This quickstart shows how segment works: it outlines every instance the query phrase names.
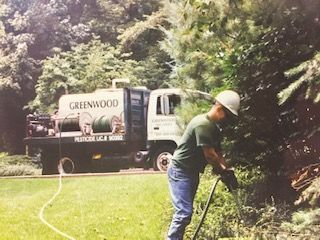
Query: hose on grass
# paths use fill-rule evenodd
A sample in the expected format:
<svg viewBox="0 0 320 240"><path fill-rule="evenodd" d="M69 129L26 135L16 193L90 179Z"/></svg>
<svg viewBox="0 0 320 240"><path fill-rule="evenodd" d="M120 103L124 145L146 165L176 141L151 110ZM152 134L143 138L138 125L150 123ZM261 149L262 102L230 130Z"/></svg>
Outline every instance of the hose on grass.
<svg viewBox="0 0 320 240"><path fill-rule="evenodd" d="M70 240L75 240L75 238L63 232L48 222L44 217L44 212L47 207L51 204L60 193L62 189L62 174L59 174L59 186L57 191L52 197L49 201L44 204L39 213L39 217L42 223L49 227L51 229L58 234Z"/></svg>

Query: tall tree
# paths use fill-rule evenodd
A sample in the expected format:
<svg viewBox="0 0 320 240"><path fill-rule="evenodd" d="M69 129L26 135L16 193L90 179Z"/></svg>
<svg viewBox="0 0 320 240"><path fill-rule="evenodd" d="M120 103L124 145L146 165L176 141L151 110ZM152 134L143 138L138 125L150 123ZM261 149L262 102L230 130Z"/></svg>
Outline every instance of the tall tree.
<svg viewBox="0 0 320 240"><path fill-rule="evenodd" d="M37 0L25 1L7 0L0 3L1 12L0 13L1 38L0 47L0 97L2 100L0 103L0 118L1 126L0 151L8 151L11 153L21 153L23 150L22 140L24 135L24 121L26 113L24 108L29 101L35 96L34 87L38 77L41 72L41 64L40 60L52 53L52 48L57 47L63 49L70 49L70 47L78 42L85 41L89 34L88 28L82 24L78 23L73 24L71 21L71 16L68 10L68 2L60 1L43 1Z"/></svg>
<svg viewBox="0 0 320 240"><path fill-rule="evenodd" d="M126 29L132 26L138 22L144 20L146 16L150 15L154 12L158 11L162 5L162 1L154 0L91 0L86 4L82 17L82 21L88 23L88 24L96 35L101 37L102 42L107 42L114 46L118 44L119 42L118 36L122 34Z"/></svg>
<svg viewBox="0 0 320 240"><path fill-rule="evenodd" d="M150 15L161 7L161 2L154 0L127 0L123 1L105 0L81 0L77 1L71 0L2 0L0 4L0 32L1 36L0 49L0 98L7 101L0 101L0 151L8 151L12 153L23 152L22 140L24 135L24 117L27 113L26 105L35 97L35 86L39 77L42 73L43 63L53 62L54 58L43 62L47 57L62 56L65 51L67 56L79 44L88 43L98 35L103 43L108 43L113 52L121 58L118 50L114 49L122 40L117 38L128 28L146 19L145 15ZM141 64L151 68L157 67L157 70L151 70L145 75L142 67L135 69L147 81L153 78L163 80L160 75L168 72L168 68L160 62L165 58L152 48L157 48L155 42L162 37L158 32L142 34L138 41L133 42L132 47L127 49L122 49L122 53L134 52L128 58L145 61ZM152 46L142 55L138 55L141 48L141 43ZM102 75L102 69L97 69L97 75ZM159 86L154 82L150 85L154 87ZM78 47L84 49L84 44ZM162 72L161 67L167 68ZM76 80L77 74L73 73ZM59 65L58 69L64 68ZM56 97L51 100L56 101Z"/></svg>
<svg viewBox="0 0 320 240"><path fill-rule="evenodd" d="M207 1L193 0L183 1L173 0L167 2L167 8L168 18L172 26L167 33L167 38L164 44L168 52L175 62L173 72L178 84L190 86L202 90L215 92L227 88L234 88L243 95L241 115L237 127L232 130L233 150L228 154L244 164L253 164L262 166L268 169L274 176L279 174L287 141L295 130L291 128L292 123L286 113L294 107L290 103L284 107L278 106L278 93L288 86L293 79L285 77L285 72L314 57L320 47L319 2L314 0L302 1L298 0L290 1L241 1L211 0ZM310 83L310 88L316 91L315 85Z"/></svg>
<svg viewBox="0 0 320 240"><path fill-rule="evenodd" d="M131 81L131 85L141 85L141 81L139 77L140 67L138 62L129 58L130 54L123 53L119 50L106 43L102 43L98 37L85 44L80 44L72 48L71 51L57 53L52 57L46 59L43 63L43 72L36 86L36 90L37 96L31 104L33 108L43 112L52 112L57 106L58 101L62 94L91 92L99 88L106 88L111 86L112 79L119 78L129 78Z"/></svg>

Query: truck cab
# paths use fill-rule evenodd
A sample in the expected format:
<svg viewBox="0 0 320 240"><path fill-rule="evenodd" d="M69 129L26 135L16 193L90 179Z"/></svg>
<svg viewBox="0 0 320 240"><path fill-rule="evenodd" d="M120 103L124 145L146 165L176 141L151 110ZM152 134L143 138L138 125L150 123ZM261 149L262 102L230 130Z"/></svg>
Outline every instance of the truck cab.
<svg viewBox="0 0 320 240"><path fill-rule="evenodd" d="M186 98L191 97L204 99L212 102L212 96L207 93L199 91L185 90L178 88L171 88L169 89L161 89L153 90L150 94L147 123L147 138L150 148L150 161L152 162L154 170L166 171L171 160L173 153L176 148L183 133L183 129L178 124L177 117L175 109L184 102Z"/></svg>
<svg viewBox="0 0 320 240"><path fill-rule="evenodd" d="M154 170L166 171L172 157L173 152L177 146L179 140L181 136L181 130L177 123L177 119L175 113L175 108L181 104L182 90L180 89L158 89L151 92L149 102L148 114L147 123L147 138L150 148L150 161L152 162Z"/></svg>

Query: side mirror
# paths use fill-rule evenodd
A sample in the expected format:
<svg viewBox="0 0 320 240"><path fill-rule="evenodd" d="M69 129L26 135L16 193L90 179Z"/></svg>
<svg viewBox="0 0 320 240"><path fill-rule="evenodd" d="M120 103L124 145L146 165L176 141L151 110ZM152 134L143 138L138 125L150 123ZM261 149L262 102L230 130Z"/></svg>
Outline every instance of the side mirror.
<svg viewBox="0 0 320 240"><path fill-rule="evenodd" d="M167 95L163 95L162 97L161 95L161 113L165 115L169 115L170 113L169 98Z"/></svg>

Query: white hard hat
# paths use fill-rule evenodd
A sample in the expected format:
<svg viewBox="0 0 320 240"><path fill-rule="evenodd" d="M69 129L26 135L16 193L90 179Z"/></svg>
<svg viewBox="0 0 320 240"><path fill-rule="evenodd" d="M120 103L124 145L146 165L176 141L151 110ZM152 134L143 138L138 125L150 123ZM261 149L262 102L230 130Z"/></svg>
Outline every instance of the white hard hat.
<svg viewBox="0 0 320 240"><path fill-rule="evenodd" d="M240 98L239 94L234 91L230 90L226 90L221 92L215 97L215 100L226 108L235 115L238 116L238 111L240 107Z"/></svg>

